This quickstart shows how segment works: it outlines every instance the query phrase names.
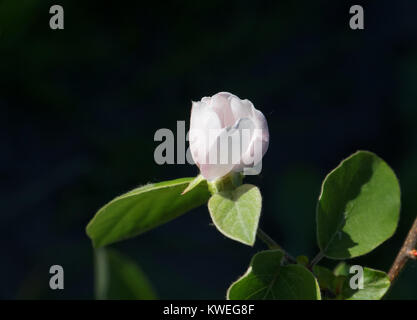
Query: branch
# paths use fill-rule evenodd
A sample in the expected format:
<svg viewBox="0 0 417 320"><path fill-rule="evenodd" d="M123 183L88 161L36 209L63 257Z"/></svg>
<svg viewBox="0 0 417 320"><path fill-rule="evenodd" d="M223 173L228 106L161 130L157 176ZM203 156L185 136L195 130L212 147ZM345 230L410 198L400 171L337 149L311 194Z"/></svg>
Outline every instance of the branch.
<svg viewBox="0 0 417 320"><path fill-rule="evenodd" d="M290 255L279 245L268 235L262 230L262 229L258 228L257 233L257 237L267 245L269 249L273 250L274 249L278 249L285 253L285 257L289 262L296 263L296 259L295 259Z"/></svg>
<svg viewBox="0 0 417 320"><path fill-rule="evenodd" d="M313 258L308 267L311 271L315 265L324 257L324 253L321 251Z"/></svg>
<svg viewBox="0 0 417 320"><path fill-rule="evenodd" d="M391 268L388 273L388 277L389 277L392 284L395 281L401 271L409 259L417 259L417 252L416 248L417 240L417 216L403 244Z"/></svg>

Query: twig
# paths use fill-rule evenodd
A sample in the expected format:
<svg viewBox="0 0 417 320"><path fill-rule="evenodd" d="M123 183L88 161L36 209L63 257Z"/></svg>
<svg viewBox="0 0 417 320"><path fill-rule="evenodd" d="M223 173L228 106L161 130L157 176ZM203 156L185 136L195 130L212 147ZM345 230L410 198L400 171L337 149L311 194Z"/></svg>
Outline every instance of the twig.
<svg viewBox="0 0 417 320"><path fill-rule="evenodd" d="M401 271L409 259L417 259L416 249L417 239L417 216L397 256L391 268L388 273L388 277L389 277L392 284L395 281Z"/></svg>
<svg viewBox="0 0 417 320"><path fill-rule="evenodd" d="M321 251L313 258L308 267L311 271L313 267L325 256L323 252Z"/></svg>
<svg viewBox="0 0 417 320"><path fill-rule="evenodd" d="M262 230L263 229L258 228L257 233L257 237L267 245L269 249L274 250L274 249L278 249L284 252L285 256L285 257L289 262L296 263L296 259L291 256L267 234Z"/></svg>

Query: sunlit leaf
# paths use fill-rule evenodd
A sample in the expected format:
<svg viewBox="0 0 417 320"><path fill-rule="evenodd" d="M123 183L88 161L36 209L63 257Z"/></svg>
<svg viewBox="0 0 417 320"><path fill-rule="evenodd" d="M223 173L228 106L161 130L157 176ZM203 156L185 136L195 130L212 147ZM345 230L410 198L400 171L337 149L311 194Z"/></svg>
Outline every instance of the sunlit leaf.
<svg viewBox="0 0 417 320"><path fill-rule="evenodd" d="M230 286L227 293L227 298L231 300L240 300L283 299L312 300L321 299L320 290L317 282L312 273L302 266L298 264L282 265L284 254L281 250L268 250L257 253L252 259L248 270L244 275Z"/></svg>
<svg viewBox="0 0 417 320"><path fill-rule="evenodd" d="M194 208L206 203L210 195L208 189L207 184L204 180L184 195L180 195L194 178L183 178L174 180L142 186L114 199L99 210L87 226L87 233L92 240L95 247L99 247L125 239L133 237L169 221L187 212Z"/></svg>
<svg viewBox="0 0 417 320"><path fill-rule="evenodd" d="M319 246L326 257L340 259L354 257L368 253L393 235L398 223L400 208L400 189L398 181L392 169L380 158L371 152L359 151L346 159L324 179L317 209L317 234Z"/></svg>
<svg viewBox="0 0 417 320"><path fill-rule="evenodd" d="M254 244L260 216L262 203L262 199L259 189L255 186L248 184L244 184L235 189L214 194L208 202L208 206L212 220L217 229L226 236L232 239L251 246Z"/></svg>

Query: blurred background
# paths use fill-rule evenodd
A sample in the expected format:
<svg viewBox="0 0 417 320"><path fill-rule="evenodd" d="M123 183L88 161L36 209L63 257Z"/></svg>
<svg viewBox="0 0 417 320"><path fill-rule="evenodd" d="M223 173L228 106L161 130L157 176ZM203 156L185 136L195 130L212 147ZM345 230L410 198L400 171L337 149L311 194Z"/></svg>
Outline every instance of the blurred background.
<svg viewBox="0 0 417 320"><path fill-rule="evenodd" d="M85 232L85 226L99 208L114 197L142 184L197 175L197 167L189 165L157 165L154 160L154 132L162 127L176 131L176 121L189 119L192 101L224 90L250 100L267 116L270 132L270 147L263 161L263 173L246 180L259 186L264 198L260 226L293 255L305 254L311 258L318 252L315 236L315 207L324 175L357 149L371 150L387 161L399 177L402 190L402 211L398 230L394 236L367 256L355 259L353 263L388 271L417 212L417 1L274 1L263 3L252 1L212 1L138 2L66 1L4 0L0 2L0 202L0 299L94 299L94 261L91 243ZM141 236L110 246L141 267L159 298L223 299L229 285L245 272L252 254L265 248L261 242L251 248L227 239L213 227L206 207L202 207ZM417 263L410 262L387 297L391 299L417 299ZM65 289L52 291L49 287L49 267L55 264L63 265L65 273ZM365 30L351 30L349 9L352 4L362 4L365 12ZM65 30L51 30L49 9L52 4L62 5L65 13ZM335 266L335 261L323 260L324 265Z"/></svg>

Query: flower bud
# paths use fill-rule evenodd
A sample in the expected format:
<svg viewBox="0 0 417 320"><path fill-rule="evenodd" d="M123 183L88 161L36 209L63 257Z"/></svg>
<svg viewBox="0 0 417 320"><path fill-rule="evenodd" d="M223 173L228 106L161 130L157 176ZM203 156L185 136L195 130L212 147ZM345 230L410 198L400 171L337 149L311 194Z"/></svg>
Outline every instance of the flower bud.
<svg viewBox="0 0 417 320"><path fill-rule="evenodd" d="M193 102L192 106L189 137L191 154L203 177L210 181L220 178L233 171L247 173L249 169L258 168L269 144L269 135L267 122L262 112L256 109L248 99L242 100L233 94L225 92L221 92L211 97L204 97L200 102Z"/></svg>

